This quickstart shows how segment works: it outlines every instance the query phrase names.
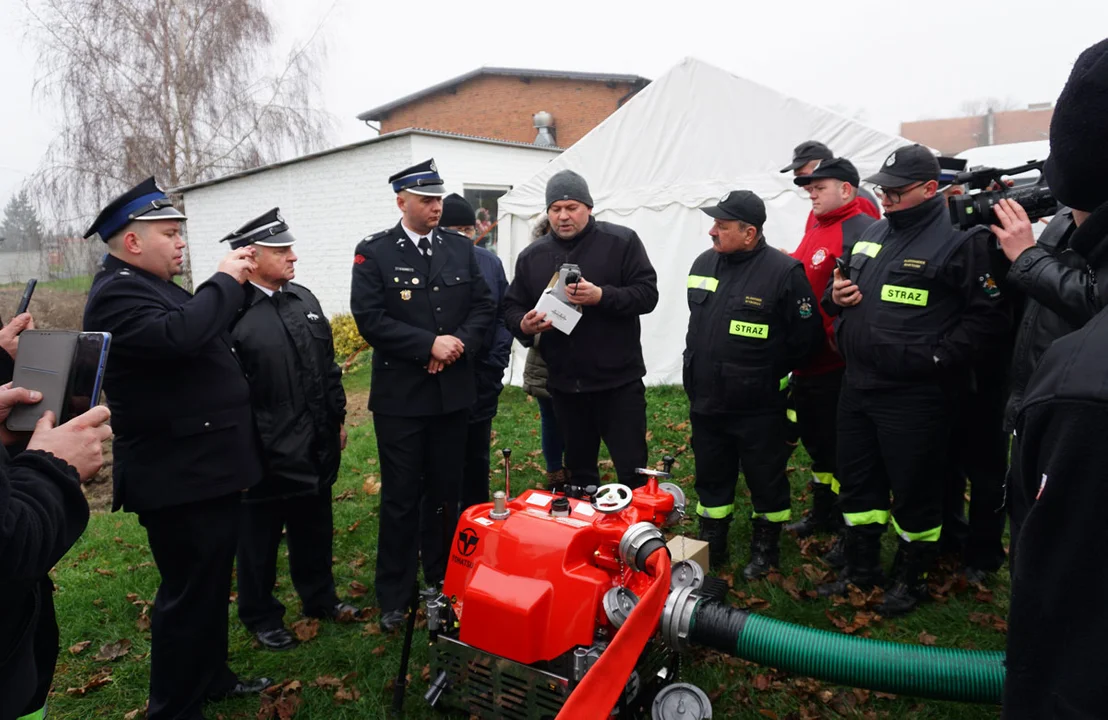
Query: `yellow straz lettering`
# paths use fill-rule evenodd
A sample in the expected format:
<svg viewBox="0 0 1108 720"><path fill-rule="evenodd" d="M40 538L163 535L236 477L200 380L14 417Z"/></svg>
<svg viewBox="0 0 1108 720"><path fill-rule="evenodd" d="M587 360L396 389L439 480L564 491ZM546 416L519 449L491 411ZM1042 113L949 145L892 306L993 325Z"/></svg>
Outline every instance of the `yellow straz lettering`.
<svg viewBox="0 0 1108 720"><path fill-rule="evenodd" d="M884 301L923 307L927 305L928 301L929 291L915 288L904 287L892 285L882 285L881 298Z"/></svg>
<svg viewBox="0 0 1108 720"><path fill-rule="evenodd" d="M768 325L764 324L749 323L735 320L730 322L730 334L735 335L759 339L768 339Z"/></svg>

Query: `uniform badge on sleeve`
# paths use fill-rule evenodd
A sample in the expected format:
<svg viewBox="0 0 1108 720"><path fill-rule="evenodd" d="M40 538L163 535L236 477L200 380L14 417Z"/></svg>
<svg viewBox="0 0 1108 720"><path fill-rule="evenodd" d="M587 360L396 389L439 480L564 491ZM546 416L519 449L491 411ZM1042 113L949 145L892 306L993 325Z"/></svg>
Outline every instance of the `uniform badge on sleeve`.
<svg viewBox="0 0 1108 720"><path fill-rule="evenodd" d="M996 282L992 277L990 273L986 273L982 276L979 276L979 281L983 290L988 297L994 298L999 296L1001 292Z"/></svg>
<svg viewBox="0 0 1108 720"><path fill-rule="evenodd" d="M365 262L365 257L360 254L356 254L354 258L354 264L359 265Z"/></svg>
<svg viewBox="0 0 1108 720"><path fill-rule="evenodd" d="M804 298L798 302L798 314L803 319L809 319L812 315L812 307L810 298Z"/></svg>

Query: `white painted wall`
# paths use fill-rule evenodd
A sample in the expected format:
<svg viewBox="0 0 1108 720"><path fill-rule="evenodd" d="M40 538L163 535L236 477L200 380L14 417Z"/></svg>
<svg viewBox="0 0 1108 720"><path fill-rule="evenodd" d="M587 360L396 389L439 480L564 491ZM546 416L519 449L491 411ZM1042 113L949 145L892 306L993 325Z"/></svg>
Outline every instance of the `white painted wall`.
<svg viewBox="0 0 1108 720"><path fill-rule="evenodd" d="M398 171L433 156L449 190L460 194L465 184L514 185L529 179L558 153L551 150L495 144L464 139L409 134L286 165L185 192L186 231L195 284L201 283L213 273L229 248L218 240L260 214L277 205L297 240L295 247L298 257L296 281L314 291L328 315L348 312L353 249L362 238L396 224L400 217L387 178Z"/></svg>

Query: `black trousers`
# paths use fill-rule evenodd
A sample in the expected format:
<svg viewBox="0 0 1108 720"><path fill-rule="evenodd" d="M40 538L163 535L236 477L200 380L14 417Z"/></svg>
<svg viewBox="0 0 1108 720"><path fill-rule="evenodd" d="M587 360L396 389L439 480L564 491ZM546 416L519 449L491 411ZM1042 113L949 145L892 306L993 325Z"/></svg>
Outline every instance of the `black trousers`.
<svg viewBox="0 0 1108 720"><path fill-rule="evenodd" d="M202 718L201 707L207 698L224 693L239 681L228 667L228 610L232 571L241 517L240 492L218 498L138 514L139 521L146 528L150 547L161 577L151 618L150 686L148 720L197 720Z"/></svg>
<svg viewBox="0 0 1108 720"><path fill-rule="evenodd" d="M921 385L879 390L857 390L844 382L840 397L838 423L838 462L841 487L839 503L848 526L885 526L891 521L899 536L908 541L937 542L941 535L945 483L951 419L949 394L936 385Z"/></svg>
<svg viewBox="0 0 1108 720"><path fill-rule="evenodd" d="M597 465L601 439L607 447L620 483L635 488L645 484L645 479L635 474L634 470L647 465L646 418L645 386L640 379L619 387L596 392L580 393L566 393L550 390L558 423L565 441L565 465L574 484L582 486L601 484Z"/></svg>
<svg viewBox="0 0 1108 720"><path fill-rule="evenodd" d="M490 468L490 448L492 424L493 418L468 423L465 452L463 485L462 483L460 509L464 511L469 506L489 502Z"/></svg>
<svg viewBox="0 0 1108 720"><path fill-rule="evenodd" d="M1005 525L1004 488L1008 465L1008 435L1003 429L1003 419L1006 397L1003 372L977 374L976 392L965 394L957 405L951 440L950 463L951 467L944 523L944 536L948 519L961 519L964 515L965 482L968 477L970 488L968 530L964 533L963 560L967 566L991 572L1000 568L1005 560L1002 538Z"/></svg>
<svg viewBox="0 0 1108 720"><path fill-rule="evenodd" d="M755 514L777 522L789 520L790 488L786 475L787 457L780 449L784 444L787 431L787 421L783 409L755 415L709 415L690 413L696 474L695 487L699 500L698 515L715 518L732 516L740 465L750 493Z"/></svg>
<svg viewBox="0 0 1108 720"><path fill-rule="evenodd" d="M301 600L303 613L315 615L328 614L338 601L332 571L333 523L331 489L330 484L314 494L242 504L242 523L237 553L238 614L245 627L252 633L282 627L286 608L273 594L276 578L277 555L283 529L287 528L286 537L291 580Z"/></svg>
<svg viewBox="0 0 1108 720"><path fill-rule="evenodd" d="M801 439L812 460L813 481L818 484L831 486L837 493L837 420L839 399L844 371L840 369L823 374L798 377L794 375L791 384Z"/></svg>
<svg viewBox="0 0 1108 720"><path fill-rule="evenodd" d="M422 560L425 582L438 583L444 578L447 558L447 543L453 535L463 475L468 409L443 415L420 417L404 417L375 414L374 425L381 465L380 516L376 573L376 593L381 610L387 612L408 607L415 584L420 556Z"/></svg>

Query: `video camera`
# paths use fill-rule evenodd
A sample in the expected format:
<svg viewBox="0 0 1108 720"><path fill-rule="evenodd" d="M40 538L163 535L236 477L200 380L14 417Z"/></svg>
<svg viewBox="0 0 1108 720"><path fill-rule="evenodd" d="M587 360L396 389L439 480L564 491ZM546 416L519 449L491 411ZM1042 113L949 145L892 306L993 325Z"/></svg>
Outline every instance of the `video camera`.
<svg viewBox="0 0 1108 720"><path fill-rule="evenodd" d="M1055 214L1058 209L1058 203L1045 183L1042 170L1045 161L1035 161L1025 165L1004 169L986 167L973 169L958 174L952 184L969 186L970 194L951 196L948 204L951 220L958 229L965 230L977 225L990 225L998 223L993 208L1000 199L1006 198L1021 205L1032 221ZM1033 170L1039 171L1040 176L1034 185L1022 187L1008 187L1003 178ZM1000 189L989 190L994 185Z"/></svg>

